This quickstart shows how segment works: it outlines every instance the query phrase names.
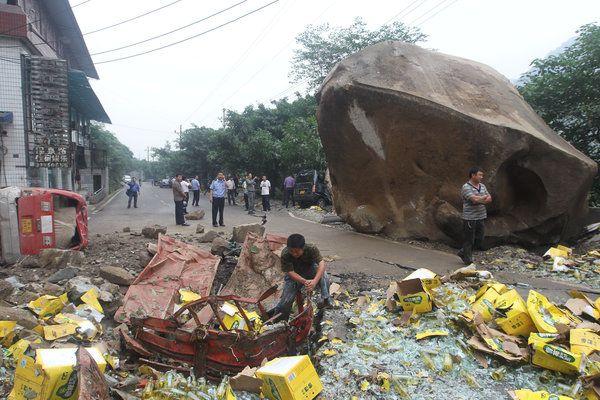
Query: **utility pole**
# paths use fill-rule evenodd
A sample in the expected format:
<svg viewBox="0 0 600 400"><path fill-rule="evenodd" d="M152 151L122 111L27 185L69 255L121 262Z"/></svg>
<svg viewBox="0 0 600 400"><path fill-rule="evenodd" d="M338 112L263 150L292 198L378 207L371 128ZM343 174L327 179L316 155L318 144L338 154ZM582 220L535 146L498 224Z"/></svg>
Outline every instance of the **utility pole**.
<svg viewBox="0 0 600 400"><path fill-rule="evenodd" d="M148 147L146 148L147 156L147 161L150 162L150 147Z"/></svg>

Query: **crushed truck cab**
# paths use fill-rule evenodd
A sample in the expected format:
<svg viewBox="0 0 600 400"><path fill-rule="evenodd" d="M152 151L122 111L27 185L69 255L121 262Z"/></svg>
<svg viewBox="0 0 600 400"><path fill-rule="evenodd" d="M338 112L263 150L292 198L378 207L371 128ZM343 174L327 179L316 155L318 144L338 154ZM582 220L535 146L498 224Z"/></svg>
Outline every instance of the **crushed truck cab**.
<svg viewBox="0 0 600 400"><path fill-rule="evenodd" d="M48 248L57 248L78 250L86 247L88 243L87 206L85 199L80 195L70 191L58 189L36 188L7 187L0 189L0 262L5 263L14 263L24 256L37 254L42 250Z"/></svg>

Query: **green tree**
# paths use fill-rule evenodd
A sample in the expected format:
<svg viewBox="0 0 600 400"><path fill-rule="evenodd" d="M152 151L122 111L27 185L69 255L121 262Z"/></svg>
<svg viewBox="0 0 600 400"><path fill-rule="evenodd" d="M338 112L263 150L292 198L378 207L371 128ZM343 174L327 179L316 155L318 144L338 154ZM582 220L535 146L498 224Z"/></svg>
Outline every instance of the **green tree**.
<svg viewBox="0 0 600 400"><path fill-rule="evenodd" d="M402 41L410 43L416 43L424 40L428 37L418 28L407 26L401 22L394 22L390 24L386 24L375 30L369 30L366 23L358 16L349 27L332 27L328 24L316 25L308 25L304 31L295 39L299 47L294 50L294 54L292 59L290 77L293 82L307 81L311 90L315 90L322 82L331 69L344 58L368 46L388 40Z"/></svg>
<svg viewBox="0 0 600 400"><path fill-rule="evenodd" d="M590 24L581 27L575 40L559 53L542 59L535 59L532 63L532 69L521 77L518 88L523 96L549 125L569 142L596 162L600 162L600 25ZM591 195L592 204L600 205L600 178L596 176Z"/></svg>
<svg viewBox="0 0 600 400"><path fill-rule="evenodd" d="M130 149L119 141L114 134L106 129L103 124L92 124L90 128L90 136L95 148L105 151L109 170L109 187L113 190L120 188L123 175L127 172L131 170L134 164L134 159L133 154Z"/></svg>

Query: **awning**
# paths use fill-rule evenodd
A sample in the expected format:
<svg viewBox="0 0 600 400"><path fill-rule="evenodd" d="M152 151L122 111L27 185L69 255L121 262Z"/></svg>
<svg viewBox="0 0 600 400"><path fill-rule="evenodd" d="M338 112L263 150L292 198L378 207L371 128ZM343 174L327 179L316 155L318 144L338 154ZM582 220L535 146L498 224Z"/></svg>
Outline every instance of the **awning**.
<svg viewBox="0 0 600 400"><path fill-rule="evenodd" d="M111 123L110 119L104 109L98 98L90 85L84 72L72 69L68 71L69 85L69 100L71 105L80 113L85 117L91 120L107 123Z"/></svg>

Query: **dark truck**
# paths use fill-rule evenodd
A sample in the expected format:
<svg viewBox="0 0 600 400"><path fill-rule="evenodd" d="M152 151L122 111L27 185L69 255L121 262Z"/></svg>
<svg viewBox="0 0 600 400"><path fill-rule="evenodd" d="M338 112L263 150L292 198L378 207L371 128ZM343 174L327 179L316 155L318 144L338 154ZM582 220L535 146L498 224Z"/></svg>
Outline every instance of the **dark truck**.
<svg viewBox="0 0 600 400"><path fill-rule="evenodd" d="M331 194L325 181L325 173L320 173L316 170L305 170L298 173L296 177L296 184L294 190L294 197L296 202L303 208L313 205L317 205L322 208L325 209L332 205L332 199Z"/></svg>

